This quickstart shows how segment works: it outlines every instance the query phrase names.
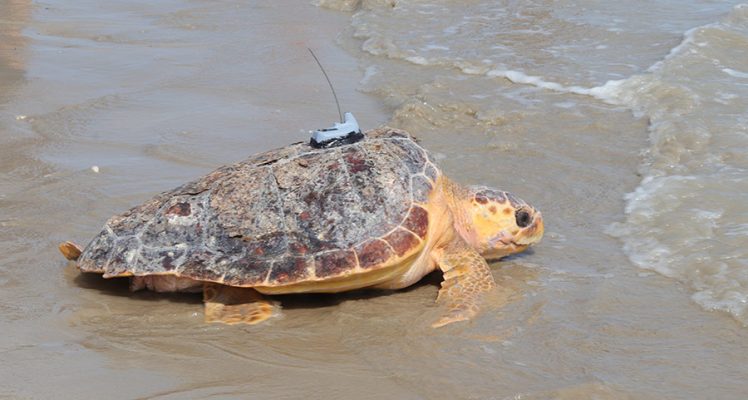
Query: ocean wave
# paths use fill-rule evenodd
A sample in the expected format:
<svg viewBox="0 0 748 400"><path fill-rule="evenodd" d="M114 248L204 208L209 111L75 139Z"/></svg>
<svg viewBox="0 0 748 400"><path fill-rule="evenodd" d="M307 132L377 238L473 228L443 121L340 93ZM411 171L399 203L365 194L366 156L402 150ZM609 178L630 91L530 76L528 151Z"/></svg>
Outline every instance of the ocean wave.
<svg viewBox="0 0 748 400"><path fill-rule="evenodd" d="M748 75L730 67L746 65L748 56L737 49L748 47L748 7L739 4L722 21L694 28L685 33L684 40L661 61L650 67L646 73L617 84L606 96L650 118L649 135L650 147L641 170L644 177L638 188L626 197L626 220L610 227L608 233L623 240L625 252L635 265L678 280L694 290L692 299L706 309L728 312L743 324L748 325L748 252L744 245L748 237L746 205L748 201L748 161L743 155L748 148L748 113L745 101L748 96L748 86L735 81L745 79Z"/></svg>
<svg viewBox="0 0 748 400"><path fill-rule="evenodd" d="M434 127L479 123L484 130L524 132L525 124L512 122L511 106L542 113L546 106L574 108L574 96L561 96L546 105L547 92L590 97L601 102L630 109L634 115L648 121L648 142L638 173L643 177L638 187L625 198L625 218L606 231L621 240L626 254L634 265L676 279L693 290L693 300L708 310L724 310L748 326L748 250L743 244L748 233L748 122L747 54L742 49L748 48L748 6L694 3L674 15L670 3L653 3L645 19L618 10L629 5L611 5L581 12L574 3L558 2L550 12L545 2L502 3L492 2L397 2L372 0L358 2L350 25L363 53L396 61L368 68L362 83L366 91L382 95L396 110L394 120L406 125L424 121ZM426 80L399 71L398 61L425 70L446 71ZM490 88L486 81L506 80ZM337 3L336 7L345 9L350 2ZM496 145L501 149L507 144L498 139Z"/></svg>
<svg viewBox="0 0 748 400"><path fill-rule="evenodd" d="M514 82L535 85L547 89L583 94L610 81L617 81L656 68L664 52L670 51L671 56L690 43L691 36L688 31L679 46L673 47L671 43L689 28L711 20L724 13L725 4L684 6L674 19L669 3L653 3L648 11L652 18L641 19L636 13L623 12L618 6L591 7L580 13L575 2L556 2L551 12L546 1L530 1L519 3L491 2L472 2L468 4L447 1L421 2L318 0L324 7L356 11L352 19L353 36L362 41L361 49L369 54L400 60L421 66L437 66L457 69L467 74L506 77Z"/></svg>

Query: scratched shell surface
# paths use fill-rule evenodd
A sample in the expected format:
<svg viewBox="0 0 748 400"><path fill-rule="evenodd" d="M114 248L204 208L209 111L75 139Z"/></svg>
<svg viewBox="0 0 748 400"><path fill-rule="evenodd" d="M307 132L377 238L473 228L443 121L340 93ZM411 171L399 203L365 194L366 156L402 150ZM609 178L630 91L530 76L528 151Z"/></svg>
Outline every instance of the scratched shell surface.
<svg viewBox="0 0 748 400"><path fill-rule="evenodd" d="M84 250L78 262L81 271L104 273L105 277L136 275L169 274L237 286L280 285L327 278L379 268L416 252L422 247L428 227L428 216L424 207L439 172L427 153L404 132L388 128L367 132L365 139L354 144L327 149L313 149L307 144L296 144L253 156L246 160L217 170L199 179L162 194L109 220L101 231Z"/></svg>

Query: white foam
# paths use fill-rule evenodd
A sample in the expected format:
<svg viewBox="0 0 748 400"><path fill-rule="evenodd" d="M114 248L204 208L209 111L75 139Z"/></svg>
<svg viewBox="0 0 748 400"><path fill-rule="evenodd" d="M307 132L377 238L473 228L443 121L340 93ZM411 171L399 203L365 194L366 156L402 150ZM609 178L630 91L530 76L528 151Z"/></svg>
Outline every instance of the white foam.
<svg viewBox="0 0 748 400"><path fill-rule="evenodd" d="M739 78L744 78L744 79L748 78L748 73L734 70L729 68L723 68L722 71L731 76Z"/></svg>
<svg viewBox="0 0 748 400"><path fill-rule="evenodd" d="M380 68L376 65L370 65L365 69L364 74L364 75L360 81L360 85L365 86L370 82L372 78L380 73Z"/></svg>
<svg viewBox="0 0 748 400"><path fill-rule="evenodd" d="M450 48L446 46L433 44L429 44L422 48L425 51L438 50L442 51L446 51L450 50Z"/></svg>
<svg viewBox="0 0 748 400"><path fill-rule="evenodd" d="M694 42L696 33L703 29L713 26L715 24L711 24L707 25L693 28L687 31L683 35L683 39L677 46L673 47L665 57L651 66L647 70L648 72L652 72L657 70L661 68L665 62L672 58L686 49L688 45Z"/></svg>
<svg viewBox="0 0 748 400"><path fill-rule="evenodd" d="M721 104L728 105L730 104L732 100L740 98L739 97L739 96L733 93L728 93L720 91L716 91L714 96L712 100Z"/></svg>
<svg viewBox="0 0 748 400"><path fill-rule="evenodd" d="M528 75L520 71L505 69L492 69L485 74L490 77L503 77L514 83L530 85L557 92L591 96L598 99L611 104L622 105L637 108L634 98L637 94L636 89L640 82L631 81L641 81L641 75L617 80L609 80L604 84L596 87L568 86L548 80L540 76ZM650 66L646 71L652 73L661 69L665 62L686 51L694 51L687 46L694 43L697 33L707 28L719 26L715 23L690 29L683 34L683 38L679 44L671 49L663 59ZM725 67L724 72L742 78L748 78L748 74ZM626 86L631 86L631 90L625 91ZM469 72L462 68L463 72Z"/></svg>
<svg viewBox="0 0 748 400"><path fill-rule="evenodd" d="M430 61L424 57L420 56L409 56L404 59L414 64L421 65L431 65Z"/></svg>
<svg viewBox="0 0 748 400"><path fill-rule="evenodd" d="M574 102L568 101L564 101L566 102L559 102L553 103L553 106L560 108L569 109L576 107L578 104Z"/></svg>
<svg viewBox="0 0 748 400"><path fill-rule="evenodd" d="M477 66L470 63L460 61L455 64L463 73L470 75L481 75L485 74L488 68L484 66Z"/></svg>
<svg viewBox="0 0 748 400"><path fill-rule="evenodd" d="M563 93L567 93L591 96L603 101L613 104L622 104L621 89L624 84L628 79L616 80L611 80L600 86L589 88L574 85L572 86L566 86L559 83L546 80L542 77L528 75L519 71L494 69L485 74L490 77L502 77L514 83L525 84L545 89Z"/></svg>
<svg viewBox="0 0 748 400"><path fill-rule="evenodd" d="M731 314L739 317L744 316L748 307L748 294L733 290L720 293L716 293L714 290L706 290L698 291L692 295L692 298L696 303L709 310L718 310L725 311Z"/></svg>

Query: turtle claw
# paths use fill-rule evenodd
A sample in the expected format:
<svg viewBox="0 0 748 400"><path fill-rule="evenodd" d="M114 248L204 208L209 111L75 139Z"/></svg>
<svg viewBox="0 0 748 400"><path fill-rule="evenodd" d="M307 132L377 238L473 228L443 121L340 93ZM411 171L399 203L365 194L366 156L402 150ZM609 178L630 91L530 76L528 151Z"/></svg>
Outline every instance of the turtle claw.
<svg viewBox="0 0 748 400"><path fill-rule="evenodd" d="M444 316L437 321L432 324L432 328L438 328L455 322L466 321L472 319L478 312L477 306L467 308L455 309L450 311Z"/></svg>

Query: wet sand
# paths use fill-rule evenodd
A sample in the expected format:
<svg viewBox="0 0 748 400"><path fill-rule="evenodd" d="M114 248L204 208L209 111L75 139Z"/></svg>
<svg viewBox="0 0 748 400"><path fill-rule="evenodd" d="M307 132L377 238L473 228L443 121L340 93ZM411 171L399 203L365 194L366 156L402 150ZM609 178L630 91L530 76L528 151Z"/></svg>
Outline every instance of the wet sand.
<svg viewBox="0 0 748 400"><path fill-rule="evenodd" d="M448 97L441 90L437 70L415 75L398 60L388 60L391 81L401 93L417 93L419 101L405 104L362 81L372 60L349 34L350 15L288 1L260 6L188 2L110 4L90 1L75 4L10 2L0 5L0 150L0 382L0 398L227 399L231 398L574 399L743 398L748 370L748 331L725 314L706 312L688 300L689 291L667 278L639 273L622 252L620 242L604 233L609 224L623 220L623 196L638 185L639 150L647 145L647 121L633 116L630 110L579 98L573 109L560 108L550 115L532 100L563 103L568 95L549 93L519 93L528 106L514 115L494 115L491 108L461 100L484 90L489 78L469 77ZM434 303L440 277L436 274L412 289L390 293L362 292L330 296L280 297L285 317L252 328L204 324L200 296L127 292L127 282L80 275L58 255L56 244L64 239L85 243L111 215L224 164L253 153L305 139L307 130L329 125L338 116L327 85L305 47L314 47L332 79L345 110L353 111L364 128L386 123L408 129L438 156L445 172L459 182L487 184L511 190L543 210L548 232L542 244L525 254L491 265L502 289L476 321L435 330L429 326L440 312ZM500 82L500 90L516 90L509 82ZM509 98L501 107L519 107Z"/></svg>

